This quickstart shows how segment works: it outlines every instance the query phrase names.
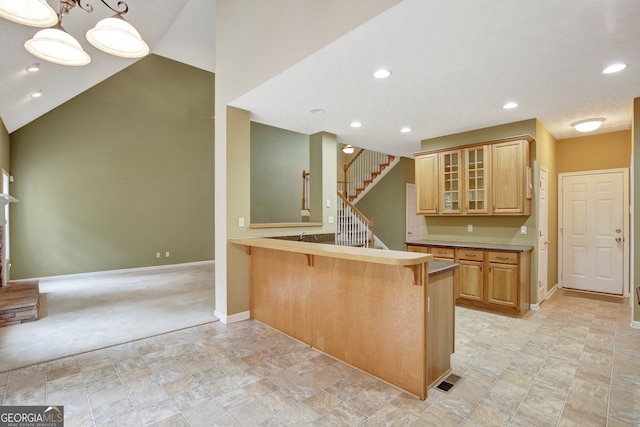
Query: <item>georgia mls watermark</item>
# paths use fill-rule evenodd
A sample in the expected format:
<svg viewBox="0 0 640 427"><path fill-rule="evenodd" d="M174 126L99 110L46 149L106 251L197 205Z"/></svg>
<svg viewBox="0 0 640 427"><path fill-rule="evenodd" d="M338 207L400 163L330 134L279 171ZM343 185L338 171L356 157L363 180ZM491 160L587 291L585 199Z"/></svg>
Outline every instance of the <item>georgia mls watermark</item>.
<svg viewBox="0 0 640 427"><path fill-rule="evenodd" d="M0 406L0 427L64 427L64 406Z"/></svg>

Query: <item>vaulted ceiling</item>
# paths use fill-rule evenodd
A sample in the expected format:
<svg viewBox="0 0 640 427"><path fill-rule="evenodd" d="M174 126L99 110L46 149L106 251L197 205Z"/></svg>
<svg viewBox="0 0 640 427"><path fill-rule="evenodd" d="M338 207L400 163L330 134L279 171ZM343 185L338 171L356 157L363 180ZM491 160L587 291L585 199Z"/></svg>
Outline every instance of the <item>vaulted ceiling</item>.
<svg viewBox="0 0 640 427"><path fill-rule="evenodd" d="M234 101L232 105L252 111L252 120L308 134L323 131L334 132L342 143L408 156L419 150L422 139L523 120L537 117L556 139L581 136L570 124L593 116L607 119L597 133L631 129L633 99L640 96L640 1L539 0L535 1L473 0L442 1L434 0L405 0ZM22 46L37 30L0 19L0 56L0 116L10 133L131 64L134 60L115 58L98 51L84 40L84 33L100 19L113 14L98 1L86 0L95 6L92 14L75 9L62 21L67 31L75 36L92 57L92 63L82 68L65 67L36 60ZM130 9L126 17L145 38L153 52L215 73L215 0L127 0ZM607 75L601 71L614 61L629 64L623 72ZM393 73L385 80L373 79L372 74L380 66ZM41 71L29 74L25 68L36 61L41 63ZM501 107L512 100L518 107L507 111ZM28 96L37 89L44 93L38 100ZM363 123L358 129L349 126L354 120ZM401 127L410 127L412 132L400 133ZM51 5L57 9L57 0L48 0ZM322 114L311 113L321 108Z"/></svg>

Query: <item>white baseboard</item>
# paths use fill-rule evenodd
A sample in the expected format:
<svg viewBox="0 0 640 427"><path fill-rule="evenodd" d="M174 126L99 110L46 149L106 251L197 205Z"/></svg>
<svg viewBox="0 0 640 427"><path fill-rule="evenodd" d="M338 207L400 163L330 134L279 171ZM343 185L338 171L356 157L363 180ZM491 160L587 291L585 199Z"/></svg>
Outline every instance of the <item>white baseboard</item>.
<svg viewBox="0 0 640 427"><path fill-rule="evenodd" d="M539 304L530 304L530 310L533 311L538 311L539 309Z"/></svg>
<svg viewBox="0 0 640 427"><path fill-rule="evenodd" d="M145 271L161 270L165 269L186 268L201 265L215 264L215 260L205 260L207 261L187 262L189 263L170 264L123 269L92 272L53 276L49 276L29 279L19 279L22 280L36 280L53 279L78 278L87 277L104 276L114 274L129 273Z"/></svg>
<svg viewBox="0 0 640 427"><path fill-rule="evenodd" d="M250 319L250 311L247 311L230 315L229 316L221 313L216 310L213 315L218 318L224 324L234 323Z"/></svg>
<svg viewBox="0 0 640 427"><path fill-rule="evenodd" d="M556 283L552 288L551 290L547 292L547 299L548 299L560 288L558 284Z"/></svg>

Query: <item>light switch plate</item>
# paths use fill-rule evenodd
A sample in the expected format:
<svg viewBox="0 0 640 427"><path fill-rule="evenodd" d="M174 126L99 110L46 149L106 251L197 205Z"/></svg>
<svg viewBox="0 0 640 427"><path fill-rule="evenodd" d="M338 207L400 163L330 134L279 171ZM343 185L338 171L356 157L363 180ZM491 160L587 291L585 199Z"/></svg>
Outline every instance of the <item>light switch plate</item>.
<svg viewBox="0 0 640 427"><path fill-rule="evenodd" d="M331 199L326 199L326 206L327 208L331 207Z"/></svg>
<svg viewBox="0 0 640 427"><path fill-rule="evenodd" d="M525 235L526 233L527 235L527 226L521 226L521 234Z"/></svg>
<svg viewBox="0 0 640 427"><path fill-rule="evenodd" d="M329 224L333 224L334 222L334 218L333 216L329 216L328 218L328 222Z"/></svg>
<svg viewBox="0 0 640 427"><path fill-rule="evenodd" d="M239 217L238 222L238 226L240 227L244 227L245 225L245 218L243 217Z"/></svg>
<svg viewBox="0 0 640 427"><path fill-rule="evenodd" d="M472 224L468 224L467 231L469 232L473 232L473 226Z"/></svg>

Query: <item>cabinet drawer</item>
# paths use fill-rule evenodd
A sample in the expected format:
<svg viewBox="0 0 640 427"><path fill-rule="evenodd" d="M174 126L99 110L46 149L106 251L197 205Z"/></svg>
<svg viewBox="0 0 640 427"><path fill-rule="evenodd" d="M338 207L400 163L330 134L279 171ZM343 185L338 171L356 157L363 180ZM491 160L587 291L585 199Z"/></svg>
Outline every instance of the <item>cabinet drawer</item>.
<svg viewBox="0 0 640 427"><path fill-rule="evenodd" d="M513 264L518 264L518 254L514 252L488 252L488 261L492 263Z"/></svg>
<svg viewBox="0 0 640 427"><path fill-rule="evenodd" d="M458 249L457 252L458 259L467 260L483 261L483 251L481 250L469 249Z"/></svg>
<svg viewBox="0 0 640 427"><path fill-rule="evenodd" d="M432 247L431 249L430 247L431 253L434 257L444 258L448 258L453 259L454 257L454 250L455 249L451 248Z"/></svg>
<svg viewBox="0 0 640 427"><path fill-rule="evenodd" d="M411 245L407 245L407 251L411 252L426 253L430 253L429 249L427 247Z"/></svg>

